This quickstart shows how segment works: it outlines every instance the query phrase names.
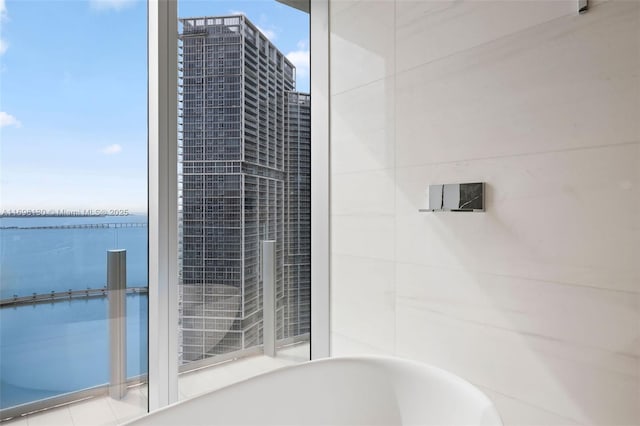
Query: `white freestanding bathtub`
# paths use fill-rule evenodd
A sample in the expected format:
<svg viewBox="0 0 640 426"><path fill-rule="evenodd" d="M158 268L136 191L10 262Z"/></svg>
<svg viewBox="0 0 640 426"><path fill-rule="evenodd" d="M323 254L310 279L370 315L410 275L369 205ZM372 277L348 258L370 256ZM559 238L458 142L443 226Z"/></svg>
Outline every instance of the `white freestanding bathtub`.
<svg viewBox="0 0 640 426"><path fill-rule="evenodd" d="M345 357L318 360L273 371L162 409L130 422L129 426L158 425L381 425L468 425L501 426L502 422L492 402L473 385L450 373L424 364L388 357Z"/></svg>

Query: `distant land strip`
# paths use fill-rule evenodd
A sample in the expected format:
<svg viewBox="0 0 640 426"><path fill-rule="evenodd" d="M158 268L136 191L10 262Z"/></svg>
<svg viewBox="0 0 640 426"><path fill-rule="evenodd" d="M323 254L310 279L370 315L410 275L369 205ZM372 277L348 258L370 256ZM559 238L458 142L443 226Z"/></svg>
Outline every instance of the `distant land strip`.
<svg viewBox="0 0 640 426"><path fill-rule="evenodd" d="M129 222L127 223L109 223L87 224L52 225L32 226L0 226L0 229L4 230L11 229L25 230L46 229L100 229L123 228L128 228L147 227L147 222Z"/></svg>

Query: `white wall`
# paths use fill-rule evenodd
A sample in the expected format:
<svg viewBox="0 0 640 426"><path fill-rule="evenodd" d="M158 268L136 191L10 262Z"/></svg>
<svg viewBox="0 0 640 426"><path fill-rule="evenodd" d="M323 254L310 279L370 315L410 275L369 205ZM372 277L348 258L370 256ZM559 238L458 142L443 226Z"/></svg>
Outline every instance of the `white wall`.
<svg viewBox="0 0 640 426"><path fill-rule="evenodd" d="M575 1L366 0L356 1L331 0L331 98L332 354L385 353L421 360L451 370L481 387L495 400L507 424L640 424L640 1L592 1L589 13L578 16ZM487 186L486 213L417 213L426 206L428 184L485 181Z"/></svg>

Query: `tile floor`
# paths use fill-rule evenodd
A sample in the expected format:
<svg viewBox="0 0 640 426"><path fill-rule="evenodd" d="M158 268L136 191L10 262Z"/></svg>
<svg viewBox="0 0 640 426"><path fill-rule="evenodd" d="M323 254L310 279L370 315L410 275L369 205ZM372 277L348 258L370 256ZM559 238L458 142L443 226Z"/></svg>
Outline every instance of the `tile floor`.
<svg viewBox="0 0 640 426"><path fill-rule="evenodd" d="M118 425L144 414L147 406L147 389L146 385L130 388L124 400L115 400L108 397L96 397L3 422L3 426L111 426ZM309 344L297 344L279 350L276 358L261 356L254 356L228 362L179 375L179 397L181 401L203 393L220 388L265 372L306 361L309 356Z"/></svg>

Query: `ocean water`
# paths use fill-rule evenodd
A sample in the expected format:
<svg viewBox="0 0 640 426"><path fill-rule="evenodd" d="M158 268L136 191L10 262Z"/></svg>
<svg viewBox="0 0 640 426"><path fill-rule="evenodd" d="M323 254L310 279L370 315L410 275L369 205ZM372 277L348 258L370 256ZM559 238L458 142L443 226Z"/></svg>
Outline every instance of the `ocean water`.
<svg viewBox="0 0 640 426"><path fill-rule="evenodd" d="M39 229L35 227L113 223L146 223L146 216L132 216L82 217L52 217L0 218L0 298L44 293L91 288L101 288L106 285L107 249L127 249L127 287L139 287L147 285L147 255L148 227L120 228Z"/></svg>
<svg viewBox="0 0 640 426"><path fill-rule="evenodd" d="M107 297L77 299L0 308L0 409L34 401L40 399L108 383L108 342ZM72 289L100 288L106 285L106 251L110 249L127 249L127 286L132 287L147 286L147 227L101 229L89 228L33 229L40 226L71 225L105 223L147 223L145 216L125 216L121 217L68 217L0 218L0 298L5 298ZM148 373L147 358L148 300L146 294L132 294L127 296L127 376L132 377Z"/></svg>

